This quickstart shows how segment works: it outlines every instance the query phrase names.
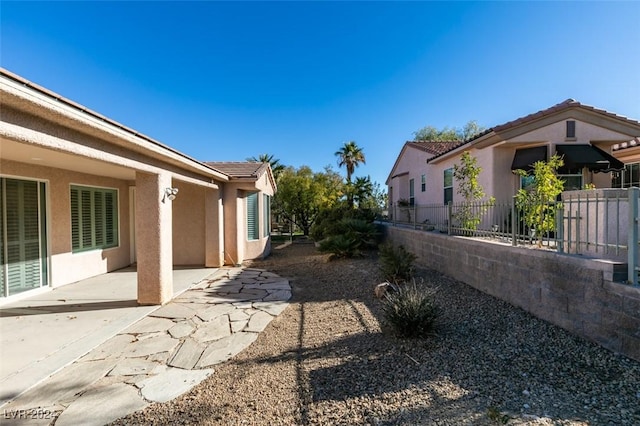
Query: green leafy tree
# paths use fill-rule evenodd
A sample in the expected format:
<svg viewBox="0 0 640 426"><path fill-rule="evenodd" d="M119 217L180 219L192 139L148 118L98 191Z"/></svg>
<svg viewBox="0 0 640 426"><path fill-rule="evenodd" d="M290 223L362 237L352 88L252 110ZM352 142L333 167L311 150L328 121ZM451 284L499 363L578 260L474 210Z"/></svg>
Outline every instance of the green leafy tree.
<svg viewBox="0 0 640 426"><path fill-rule="evenodd" d="M432 126L426 126L413 133L414 137L414 140L421 141L430 141L434 142L441 141L454 141L467 140L472 138L484 131L484 127L479 125L475 120L471 120L461 129L445 127L441 129L438 129Z"/></svg>
<svg viewBox="0 0 640 426"><path fill-rule="evenodd" d="M269 163L273 174L275 179L277 179L282 171L286 168L281 164L279 159L274 159L274 155L264 153L266 154L261 154L257 157L250 157L246 159L246 161L253 162Z"/></svg>
<svg viewBox="0 0 640 426"><path fill-rule="evenodd" d="M302 166L297 169L290 167L285 168L281 173L278 182L278 191L273 198L273 209L280 215L302 229L304 235L309 235L309 232L319 213L324 208L329 208L336 204L344 194L342 178L339 174L327 166L323 172L314 172L307 166Z"/></svg>
<svg viewBox="0 0 640 426"><path fill-rule="evenodd" d="M554 155L547 162L541 161L533 163L533 171L534 181L532 185L525 189L520 189L516 195L516 206L522 213L522 218L525 224L535 230L535 235L538 242L538 247L542 247L542 241L543 235L555 229L555 221L556 207L555 202L558 195L564 190L564 181L557 176L557 169L563 166L563 161L561 157ZM521 176L525 176L528 174L523 170L515 171Z"/></svg>
<svg viewBox="0 0 640 426"><path fill-rule="evenodd" d="M454 164L454 177L457 183L457 193L461 195L464 201L457 209L454 216L465 230L476 230L481 221L482 216L485 214L489 206L493 205L495 201L494 197L490 197L487 203L478 203L485 197L485 193L478 180L482 169L477 163L477 158L472 156L469 151L465 151L461 157L461 164Z"/></svg>

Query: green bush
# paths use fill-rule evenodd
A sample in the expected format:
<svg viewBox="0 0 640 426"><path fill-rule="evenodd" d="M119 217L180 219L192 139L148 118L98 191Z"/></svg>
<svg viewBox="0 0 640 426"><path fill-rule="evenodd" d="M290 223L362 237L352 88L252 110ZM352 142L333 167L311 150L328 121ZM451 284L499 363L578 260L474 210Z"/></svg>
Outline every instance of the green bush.
<svg viewBox="0 0 640 426"><path fill-rule="evenodd" d="M343 232L340 222L344 219L359 219L369 223L373 222L376 216L375 212L369 209L354 209L344 205L340 205L332 208L320 211L310 231L310 236L313 240L318 242L332 235L337 235Z"/></svg>
<svg viewBox="0 0 640 426"><path fill-rule="evenodd" d="M437 316L437 308L434 302L434 289L422 286L418 287L414 282L410 284L408 283L394 286L396 291L387 292L383 301L383 310L385 323L391 327L397 336L405 338L428 337L434 335L435 323Z"/></svg>
<svg viewBox="0 0 640 426"><path fill-rule="evenodd" d="M354 219L346 218L338 221L335 225L335 233L321 240L319 246L319 251L331 253L336 257L353 257L360 256L363 250L375 247L377 240L378 233L374 224L365 221L360 219Z"/></svg>
<svg viewBox="0 0 640 426"><path fill-rule="evenodd" d="M416 256L412 253L408 251L402 246L397 247L389 243L385 243L379 246L379 257L380 269L384 279L390 282L395 283L407 281L413 277L414 271L413 263L416 259Z"/></svg>
<svg viewBox="0 0 640 426"><path fill-rule="evenodd" d="M333 258L348 258L360 256L362 252L360 249L360 242L352 235L341 234L330 236L321 241L319 245L319 250L324 253L331 253Z"/></svg>

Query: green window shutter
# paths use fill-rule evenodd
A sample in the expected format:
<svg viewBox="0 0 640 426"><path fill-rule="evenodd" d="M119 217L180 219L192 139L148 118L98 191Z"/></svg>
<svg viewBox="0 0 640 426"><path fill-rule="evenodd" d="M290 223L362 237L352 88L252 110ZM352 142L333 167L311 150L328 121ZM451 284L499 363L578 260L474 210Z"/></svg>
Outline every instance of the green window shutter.
<svg viewBox="0 0 640 426"><path fill-rule="evenodd" d="M118 225L117 190L72 186L70 191L71 211L72 248L74 252L87 250L113 247L118 245Z"/></svg>
<svg viewBox="0 0 640 426"><path fill-rule="evenodd" d="M271 217L270 204L270 196L266 194L263 194L263 218L264 222L263 227L264 237L268 237L270 234Z"/></svg>
<svg viewBox="0 0 640 426"><path fill-rule="evenodd" d="M259 226L258 197L258 193L251 193L246 197L247 215L247 238L250 240L255 240L259 238Z"/></svg>

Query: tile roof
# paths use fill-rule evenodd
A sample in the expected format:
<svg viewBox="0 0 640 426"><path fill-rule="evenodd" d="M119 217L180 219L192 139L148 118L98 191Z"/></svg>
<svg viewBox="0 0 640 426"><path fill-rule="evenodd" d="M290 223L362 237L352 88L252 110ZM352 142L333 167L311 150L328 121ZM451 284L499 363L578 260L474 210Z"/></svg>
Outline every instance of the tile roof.
<svg viewBox="0 0 640 426"><path fill-rule="evenodd" d="M266 163L258 162L205 162L205 164L233 178L258 178L266 171L267 165Z"/></svg>
<svg viewBox="0 0 640 426"><path fill-rule="evenodd" d="M456 148L464 143L464 141L407 141L406 143L407 145L421 150L425 152L430 153L434 155L438 155L440 154Z"/></svg>
<svg viewBox="0 0 640 426"><path fill-rule="evenodd" d="M612 118L625 121L630 124L640 126L640 121L636 120L582 103L570 98L566 100L550 107L505 123L492 127L469 139L436 155L427 161L431 161L449 152L454 150L463 145L468 144L490 133L498 133L521 125L526 124L571 108L579 108L585 110L594 112Z"/></svg>

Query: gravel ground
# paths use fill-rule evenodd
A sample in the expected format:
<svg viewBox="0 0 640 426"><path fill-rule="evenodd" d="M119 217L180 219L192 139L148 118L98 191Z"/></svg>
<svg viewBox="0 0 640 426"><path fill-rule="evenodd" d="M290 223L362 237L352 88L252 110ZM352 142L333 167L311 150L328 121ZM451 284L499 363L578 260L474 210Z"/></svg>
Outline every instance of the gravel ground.
<svg viewBox="0 0 640 426"><path fill-rule="evenodd" d="M294 290L291 305L262 332L256 342L233 359L218 366L212 376L186 394L168 403L151 405L146 409L119 420L113 424L282 425L494 425L640 425L640 363L610 352L455 280L429 270L418 270L418 281L437 288L436 299L440 312L436 337L424 340L403 340L395 338L381 324L381 304L373 295L373 288L380 280L375 256L352 260L328 261L328 256L317 253L313 244L297 243L276 248L267 260L253 262L248 266L267 269L289 279Z"/></svg>

